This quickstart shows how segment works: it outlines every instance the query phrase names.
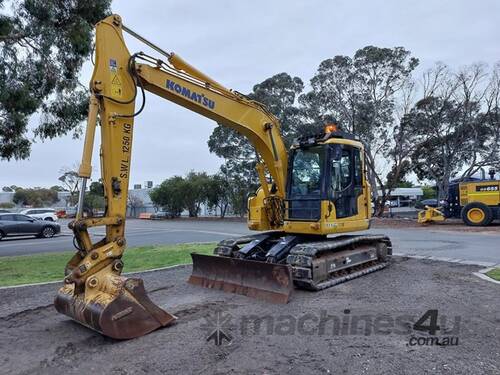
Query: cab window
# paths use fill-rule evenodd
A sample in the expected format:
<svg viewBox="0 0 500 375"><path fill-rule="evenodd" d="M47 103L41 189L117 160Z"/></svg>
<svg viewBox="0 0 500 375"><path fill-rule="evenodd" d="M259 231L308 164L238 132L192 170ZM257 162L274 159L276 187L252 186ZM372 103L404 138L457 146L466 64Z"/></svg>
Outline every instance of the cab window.
<svg viewBox="0 0 500 375"><path fill-rule="evenodd" d="M324 161L324 151L323 147L309 147L311 148L300 149L296 150L293 160L291 182L291 198L307 197L310 198L319 198L321 194L321 179Z"/></svg>
<svg viewBox="0 0 500 375"><path fill-rule="evenodd" d="M336 159L334 158L331 162L330 185L333 191L340 192L348 188L351 184L352 177L351 174L352 169L351 166L351 150L346 149L340 154L340 158Z"/></svg>

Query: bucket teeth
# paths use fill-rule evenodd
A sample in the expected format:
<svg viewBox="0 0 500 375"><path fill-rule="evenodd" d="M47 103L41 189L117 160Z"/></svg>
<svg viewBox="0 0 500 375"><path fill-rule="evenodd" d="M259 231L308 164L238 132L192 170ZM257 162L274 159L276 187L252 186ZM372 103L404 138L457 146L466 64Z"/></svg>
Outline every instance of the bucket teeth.
<svg viewBox="0 0 500 375"><path fill-rule="evenodd" d="M285 264L277 264L219 256L212 256L193 253L191 255L193 262L193 270L188 282L194 285L221 290L228 292L239 294L275 303L287 303L293 288L293 284L290 267Z"/></svg>
<svg viewBox="0 0 500 375"><path fill-rule="evenodd" d="M141 279L125 278L120 278L120 285L114 285L116 293L111 294L105 291L97 292L90 301L85 299L83 294L74 294L74 285L66 285L59 290L54 303L57 311L70 317L76 321L109 337L117 339L128 339L142 336L164 326L172 324L177 318L154 304L148 296Z"/></svg>

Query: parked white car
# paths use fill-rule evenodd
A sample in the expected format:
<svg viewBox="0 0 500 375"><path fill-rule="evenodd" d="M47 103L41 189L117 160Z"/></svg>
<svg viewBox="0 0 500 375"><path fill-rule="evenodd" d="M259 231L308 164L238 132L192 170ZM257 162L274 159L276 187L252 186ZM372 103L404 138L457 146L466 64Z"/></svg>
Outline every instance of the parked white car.
<svg viewBox="0 0 500 375"><path fill-rule="evenodd" d="M46 208L30 208L32 209L27 209L20 212L20 214L29 216L33 218L49 221L55 221L59 220L54 209Z"/></svg>

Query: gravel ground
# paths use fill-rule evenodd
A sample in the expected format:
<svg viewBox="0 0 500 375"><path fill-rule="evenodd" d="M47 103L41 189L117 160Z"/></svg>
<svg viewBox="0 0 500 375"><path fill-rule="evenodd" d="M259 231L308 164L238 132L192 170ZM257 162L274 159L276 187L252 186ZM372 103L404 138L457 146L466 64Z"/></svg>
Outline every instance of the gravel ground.
<svg viewBox="0 0 500 375"><path fill-rule="evenodd" d="M117 341L104 337L57 314L51 303L58 284L0 290L0 374L165 374L227 373L236 374L456 374L500 374L500 286L480 279L472 275L478 267L403 258L396 258L389 268L320 292L295 291L291 302L285 306L256 302L246 297L198 288L185 283L191 267L184 267L142 274L153 301L180 318L175 325L134 340ZM427 333L414 331L411 326L429 309L438 309L440 330L436 333L443 344L444 337L458 338L458 345L410 345L411 337L430 337ZM230 344L226 340L219 346L206 340L218 315L222 322L222 330L233 338ZM256 316L265 316L265 323L260 327L250 324ZM335 331L334 320L347 323ZM355 318L360 323L356 331ZM385 328L375 323L385 322Z"/></svg>

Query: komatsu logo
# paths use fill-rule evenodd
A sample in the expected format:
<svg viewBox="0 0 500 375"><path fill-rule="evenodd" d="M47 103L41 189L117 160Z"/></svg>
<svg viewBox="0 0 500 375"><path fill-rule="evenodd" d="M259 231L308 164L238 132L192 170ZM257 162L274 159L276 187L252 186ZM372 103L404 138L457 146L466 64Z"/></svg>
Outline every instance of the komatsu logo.
<svg viewBox="0 0 500 375"><path fill-rule="evenodd" d="M183 96L191 100L192 101L200 104L211 109L215 109L215 102L207 97L203 94L200 94L185 87L171 80L167 79L166 84L167 89Z"/></svg>

